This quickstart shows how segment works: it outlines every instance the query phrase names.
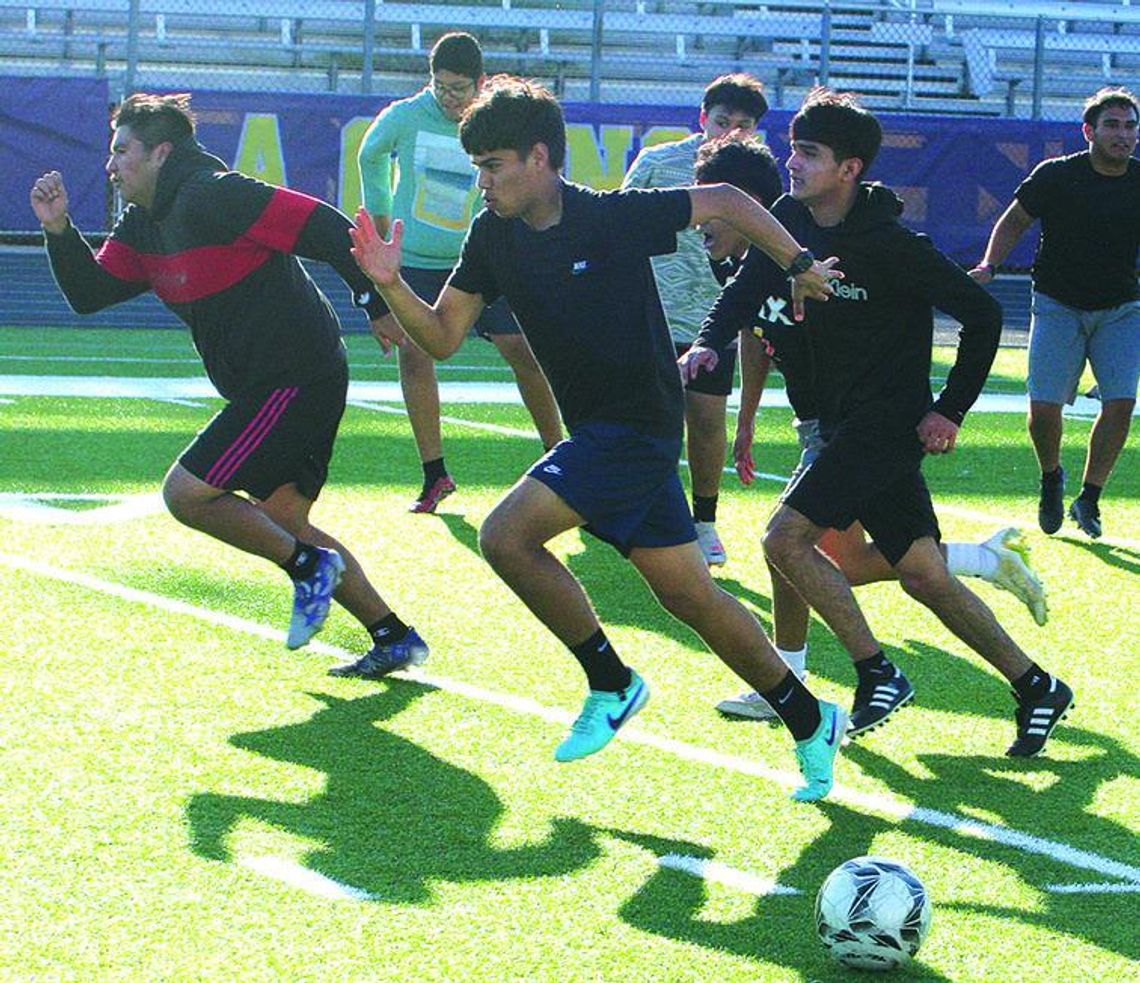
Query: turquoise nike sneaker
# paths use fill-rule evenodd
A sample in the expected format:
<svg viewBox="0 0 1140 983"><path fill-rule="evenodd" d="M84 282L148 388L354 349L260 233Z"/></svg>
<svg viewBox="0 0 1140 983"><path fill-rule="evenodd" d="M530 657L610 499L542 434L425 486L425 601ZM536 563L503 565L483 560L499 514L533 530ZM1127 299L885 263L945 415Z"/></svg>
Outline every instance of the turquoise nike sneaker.
<svg viewBox="0 0 1140 983"><path fill-rule="evenodd" d="M832 788L834 779L834 762L847 729L848 715L844 709L832 703L820 699L821 724L810 738L796 742L795 755L806 784L792 793L792 798L798 801L817 801L823 799Z"/></svg>
<svg viewBox="0 0 1140 983"><path fill-rule="evenodd" d="M620 728L644 706L649 697L649 689L637 672L631 669L631 681L625 689L617 692L590 690L580 714L573 724L569 734L556 748L554 756L556 761L565 762L585 757L600 750L609 743Z"/></svg>

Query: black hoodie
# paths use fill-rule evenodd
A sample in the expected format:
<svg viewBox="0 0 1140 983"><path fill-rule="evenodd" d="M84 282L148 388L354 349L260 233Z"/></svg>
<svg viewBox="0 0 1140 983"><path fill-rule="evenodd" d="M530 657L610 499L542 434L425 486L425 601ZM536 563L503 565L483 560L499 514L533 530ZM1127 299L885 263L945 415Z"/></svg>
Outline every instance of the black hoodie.
<svg viewBox="0 0 1140 983"><path fill-rule="evenodd" d="M90 313L151 290L187 325L212 383L225 399L285 386L305 384L343 370L345 358L335 311L295 257L327 261L352 289L359 304L377 295L350 255L349 218L318 199L237 174L190 139L175 146L160 169L153 208L129 204L96 255L73 227L45 238L55 279L74 311Z"/></svg>
<svg viewBox="0 0 1140 983"><path fill-rule="evenodd" d="M804 322L792 321L791 289L786 277L759 249L749 249L739 274L727 285L703 325L696 344L720 350L744 327L760 324L781 358L781 337L788 346L802 345L791 365L811 374L811 393L825 434L833 433L841 426L913 438L916 425L931 408L959 425L984 386L1000 339L1001 307L960 268L932 246L929 238L899 224L902 202L892 191L878 184L862 184L852 209L837 227L818 227L806 206L786 195L771 210L791 234L818 257L837 256L845 279L835 282L835 295L826 302L806 301ZM957 360L936 403L932 398L929 379L935 307L961 322Z"/></svg>

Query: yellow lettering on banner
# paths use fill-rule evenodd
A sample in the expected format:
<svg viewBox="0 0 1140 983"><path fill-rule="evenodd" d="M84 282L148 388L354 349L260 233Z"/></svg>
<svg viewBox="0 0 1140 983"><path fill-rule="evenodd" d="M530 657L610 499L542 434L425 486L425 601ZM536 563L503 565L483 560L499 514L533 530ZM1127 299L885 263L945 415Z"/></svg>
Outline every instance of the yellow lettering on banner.
<svg viewBox="0 0 1140 983"><path fill-rule="evenodd" d="M692 135L694 131L686 127L668 126L652 126L642 134L641 145L642 149L663 143L685 139Z"/></svg>
<svg viewBox="0 0 1140 983"><path fill-rule="evenodd" d="M358 155L365 132L372 121L372 117L354 117L341 129L340 168L338 179L337 207L350 216L354 215L357 208L362 202L361 184Z"/></svg>
<svg viewBox="0 0 1140 983"><path fill-rule="evenodd" d="M281 135L276 114L247 113L244 117L233 168L239 172L272 184L285 186L287 182Z"/></svg>
<svg viewBox="0 0 1140 983"><path fill-rule="evenodd" d="M633 126L600 124L600 141L595 138L594 127L590 124L567 124L567 175L570 180L601 190L619 188L627 166L627 157L632 144Z"/></svg>

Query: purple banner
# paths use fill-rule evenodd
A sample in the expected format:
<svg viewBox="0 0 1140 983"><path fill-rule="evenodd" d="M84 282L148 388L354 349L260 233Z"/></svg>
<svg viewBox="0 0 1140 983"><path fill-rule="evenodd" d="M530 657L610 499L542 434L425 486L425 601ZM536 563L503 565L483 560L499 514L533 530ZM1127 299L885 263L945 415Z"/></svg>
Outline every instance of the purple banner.
<svg viewBox="0 0 1140 983"><path fill-rule="evenodd" d="M50 169L62 171L69 194L69 208L76 224L82 228L103 229L108 205L108 188L103 168L109 145L108 125L110 97L106 80L86 79L0 77L0 172L4 173L8 191L0 200L0 231L38 230L39 226L29 205L29 192L35 180Z"/></svg>
<svg viewBox="0 0 1140 983"><path fill-rule="evenodd" d="M963 264L980 259L991 227L1024 176L1040 159L1084 148L1079 123L880 114L885 132L884 146L868 177L893 186L907 201L906 224L930 234L938 247ZM323 94L270 94L203 91L193 95L201 142L240 171L321 197L351 213L359 202L358 146L373 115L388 102L388 97ZM17 173L17 189L51 166L65 170L77 225L92 231L104 228L105 184L101 170L106 143L106 89L101 83L60 80L7 80L38 86L30 99L7 84L1 97L5 173ZM599 188L616 187L642 143L676 138L697 127L696 107L566 104L568 131L567 174L573 180ZM763 133L780 161L787 157L786 130L792 111L774 109L764 119ZM2 204L4 228L35 229L25 198L18 193ZM1026 235L1010 259L1010 265L1029 266L1037 235ZM18 117L8 111L8 99L24 109Z"/></svg>

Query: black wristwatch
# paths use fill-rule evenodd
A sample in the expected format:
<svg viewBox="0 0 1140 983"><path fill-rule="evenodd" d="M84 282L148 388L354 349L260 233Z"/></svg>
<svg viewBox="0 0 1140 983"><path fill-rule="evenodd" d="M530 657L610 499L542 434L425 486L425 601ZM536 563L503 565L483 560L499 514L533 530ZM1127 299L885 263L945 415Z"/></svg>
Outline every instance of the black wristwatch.
<svg viewBox="0 0 1140 983"><path fill-rule="evenodd" d="M815 258L812 252L807 249L802 249L793 259L789 265L785 270L785 274L789 277L795 277L810 270L815 262Z"/></svg>

